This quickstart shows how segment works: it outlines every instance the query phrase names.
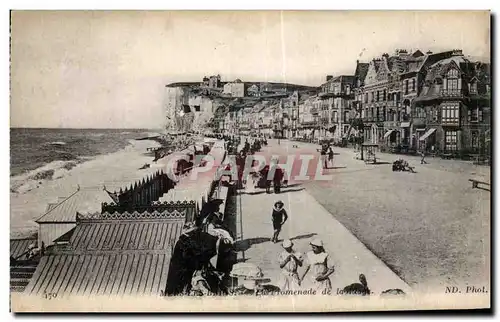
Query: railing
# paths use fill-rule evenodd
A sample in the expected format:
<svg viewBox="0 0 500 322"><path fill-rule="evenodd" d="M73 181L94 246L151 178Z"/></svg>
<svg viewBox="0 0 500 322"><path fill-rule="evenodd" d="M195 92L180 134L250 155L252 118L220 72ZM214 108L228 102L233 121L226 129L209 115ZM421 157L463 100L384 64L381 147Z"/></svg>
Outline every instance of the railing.
<svg viewBox="0 0 500 322"><path fill-rule="evenodd" d="M400 122L398 121L385 121L384 123L384 127L387 128L396 128L400 127Z"/></svg>

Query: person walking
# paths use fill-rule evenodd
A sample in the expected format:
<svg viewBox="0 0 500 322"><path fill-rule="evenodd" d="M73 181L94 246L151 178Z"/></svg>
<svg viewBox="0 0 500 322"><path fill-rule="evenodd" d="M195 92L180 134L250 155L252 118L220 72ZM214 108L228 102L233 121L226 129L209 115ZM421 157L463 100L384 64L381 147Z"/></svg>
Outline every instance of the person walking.
<svg viewBox="0 0 500 322"><path fill-rule="evenodd" d="M332 165L333 167L333 163L334 155L333 149L331 145L329 145L328 148L328 163Z"/></svg>
<svg viewBox="0 0 500 322"><path fill-rule="evenodd" d="M427 164L426 160L425 162L425 157L426 155L424 150L421 150L421 155L420 153L421 157L421 164Z"/></svg>
<svg viewBox="0 0 500 322"><path fill-rule="evenodd" d="M301 279L301 285L306 277L310 272L308 281L311 288L317 291L317 294L324 294L331 291L332 287L330 278L329 277L334 271L334 266L330 262L328 253L324 249L322 239L314 239L310 244L313 250L306 254L306 261L307 265ZM306 284L307 288L310 286Z"/></svg>
<svg viewBox="0 0 500 322"><path fill-rule="evenodd" d="M271 240L272 242L276 243L278 242L278 238L282 227L288 219L288 215L285 209L284 208L284 203L280 200L274 204L274 205L272 213L272 220L274 232L273 236Z"/></svg>
<svg viewBox="0 0 500 322"><path fill-rule="evenodd" d="M283 242L282 246L285 250L279 254L279 263L281 270L281 282L280 289L281 291L296 290L300 289L300 281L299 276L297 271L298 267L302 266L303 262L303 257L301 253L294 251L293 247L293 243L288 239Z"/></svg>

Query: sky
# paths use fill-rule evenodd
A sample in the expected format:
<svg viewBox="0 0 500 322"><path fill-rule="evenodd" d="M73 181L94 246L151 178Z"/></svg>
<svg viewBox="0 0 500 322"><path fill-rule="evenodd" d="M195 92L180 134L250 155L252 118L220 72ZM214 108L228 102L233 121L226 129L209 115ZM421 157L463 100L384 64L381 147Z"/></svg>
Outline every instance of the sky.
<svg viewBox="0 0 500 322"><path fill-rule="evenodd" d="M224 82L238 78L247 81L273 81L318 86L325 80L326 75L354 74L357 59L366 62L384 53L393 53L396 48L434 52L458 48L474 58L490 59L490 17L488 12L378 11L238 11L170 11L13 11L11 17L11 127L90 128L160 128L163 124L164 85L175 82L200 81L205 76L220 74Z"/></svg>

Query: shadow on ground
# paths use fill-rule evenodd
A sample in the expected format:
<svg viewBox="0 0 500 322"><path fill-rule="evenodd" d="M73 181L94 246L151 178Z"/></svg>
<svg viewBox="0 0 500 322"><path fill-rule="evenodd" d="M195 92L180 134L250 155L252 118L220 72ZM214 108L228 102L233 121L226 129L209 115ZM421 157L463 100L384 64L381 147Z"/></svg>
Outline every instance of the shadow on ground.
<svg viewBox="0 0 500 322"><path fill-rule="evenodd" d="M261 191L251 192L243 192L245 191L240 192L240 194L251 195L258 195L266 193L265 189ZM290 192L296 192L304 190L303 186L302 188L296 189L282 189L280 193L277 194L280 194ZM273 189L271 189L271 193L269 194L275 194ZM287 186L290 187L290 186L291 185Z"/></svg>
<svg viewBox="0 0 500 322"><path fill-rule="evenodd" d="M251 238L240 241L237 241L234 245L234 249L236 252L249 250L248 249L253 245L258 244L270 241L272 239L268 237L258 237L254 238Z"/></svg>
<svg viewBox="0 0 500 322"><path fill-rule="evenodd" d="M309 233L311 234L306 234L300 235L290 238L291 241L299 239L304 239L312 237L318 234L314 233Z"/></svg>

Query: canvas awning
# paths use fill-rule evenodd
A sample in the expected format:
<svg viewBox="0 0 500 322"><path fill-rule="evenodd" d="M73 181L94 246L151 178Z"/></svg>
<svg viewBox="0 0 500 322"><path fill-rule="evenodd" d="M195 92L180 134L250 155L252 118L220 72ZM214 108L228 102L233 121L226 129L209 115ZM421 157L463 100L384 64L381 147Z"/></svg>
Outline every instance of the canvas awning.
<svg viewBox="0 0 500 322"><path fill-rule="evenodd" d="M401 122L401 123L400 127L402 128L406 128L410 127L410 122Z"/></svg>
<svg viewBox="0 0 500 322"><path fill-rule="evenodd" d="M384 139L388 138L395 130L388 130L384 135Z"/></svg>
<svg viewBox="0 0 500 322"><path fill-rule="evenodd" d="M420 137L419 141L424 141L426 139L436 131L436 129L434 128L430 129L429 129L424 135Z"/></svg>

